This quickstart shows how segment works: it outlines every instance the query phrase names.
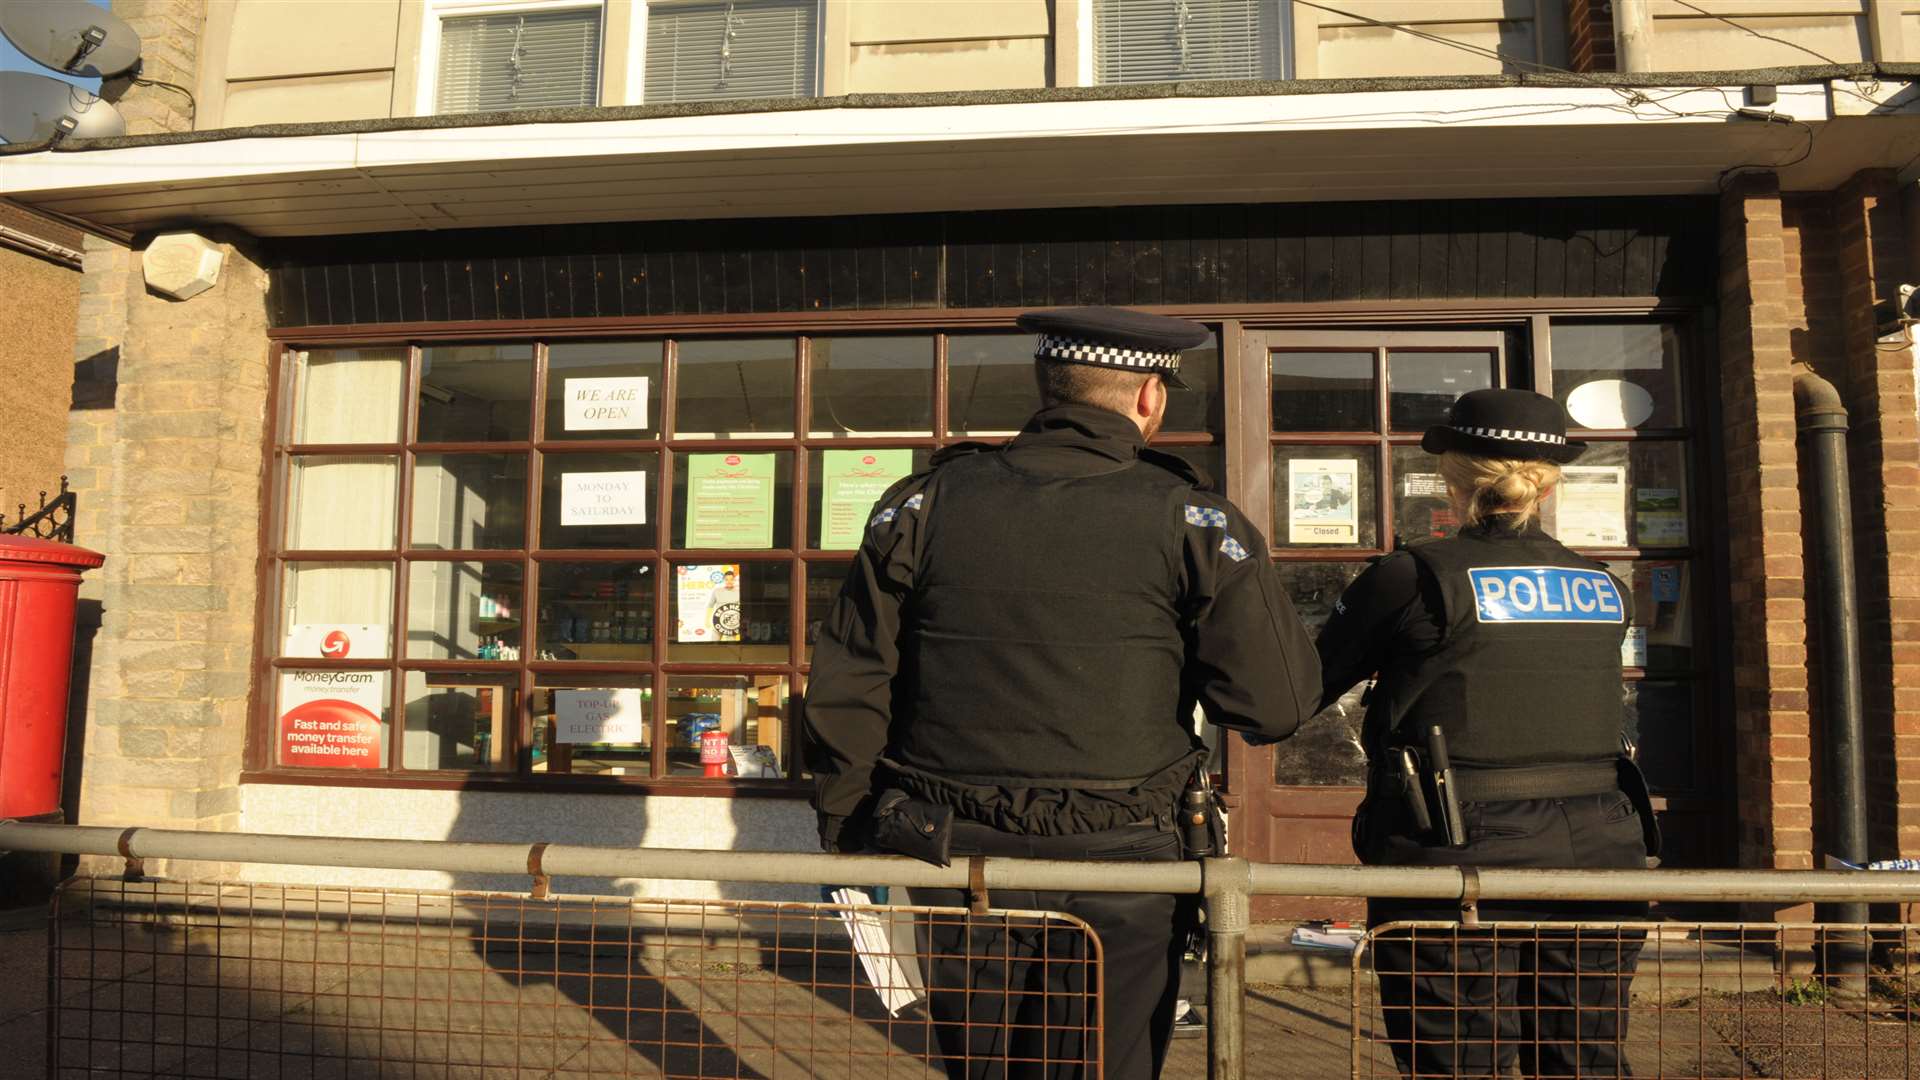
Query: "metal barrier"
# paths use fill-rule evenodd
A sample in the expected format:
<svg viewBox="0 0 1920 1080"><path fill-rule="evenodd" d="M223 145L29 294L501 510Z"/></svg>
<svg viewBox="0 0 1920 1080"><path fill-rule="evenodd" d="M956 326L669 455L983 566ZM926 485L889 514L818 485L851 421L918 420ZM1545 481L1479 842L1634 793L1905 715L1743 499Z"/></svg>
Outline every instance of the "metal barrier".
<svg viewBox="0 0 1920 1080"><path fill-rule="evenodd" d="M1245 1074L1245 945L1251 894L1434 899L1460 904L1464 934L1474 925L1480 900L1745 901L1790 904L1813 902L1911 902L1920 900L1920 874L1826 871L1539 870L1490 868L1255 865L1233 858L1180 863L1103 863L1091 874L1086 863L986 858L942 869L901 857L730 851L596 848L553 844L492 844L209 833L0 822L0 850L60 852L124 859L132 877L151 859L437 871L527 876L532 896L511 901L544 912L562 901L544 900L552 876L775 883L868 882L897 886L970 890L982 906L996 889L1200 894L1207 902L1209 1016L1208 1075L1216 1080L1240 1080ZM628 907L632 900L590 901Z"/></svg>
<svg viewBox="0 0 1920 1080"><path fill-rule="evenodd" d="M1920 930L1907 925L1636 922L1501 922L1472 927L1439 921L1383 924L1366 933L1354 955L1351 988L1354 1080L1400 1077L1534 1077L1635 1076L1729 1080L1752 1076L1894 1080L1920 1074L1920 983L1914 957Z"/></svg>
<svg viewBox="0 0 1920 1080"><path fill-rule="evenodd" d="M904 1077L1067 1072L1098 1077L1101 1015L1098 941L1083 922L1049 913L710 901L650 901L371 889L79 878L56 894L49 944L49 1077L161 1076L194 1080L309 1080L329 1076L486 1077ZM965 925L1036 946L1032 957L1073 988L1068 994L1025 994L1020 987L922 986L919 961L953 958L974 967L984 958L943 952L942 940L964 947L971 935L940 932ZM878 936L879 951L857 959L842 921L854 913Z"/></svg>

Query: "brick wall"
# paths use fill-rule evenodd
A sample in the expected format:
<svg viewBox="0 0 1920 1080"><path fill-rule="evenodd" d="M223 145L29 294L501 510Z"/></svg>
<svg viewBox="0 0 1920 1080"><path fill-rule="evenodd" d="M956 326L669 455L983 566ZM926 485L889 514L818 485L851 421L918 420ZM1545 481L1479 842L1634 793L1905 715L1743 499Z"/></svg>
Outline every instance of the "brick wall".
<svg viewBox="0 0 1920 1080"><path fill-rule="evenodd" d="M1794 312L1804 307L1787 275L1788 245L1777 179L1768 173L1735 177L1721 200L1720 347L1723 444L1727 493L1727 542L1730 564L1738 863L1746 867L1803 868L1812 865L1811 781L1803 574L1792 386Z"/></svg>
<svg viewBox="0 0 1920 1080"><path fill-rule="evenodd" d="M1611 0L1567 0L1570 68L1577 72L1608 72L1617 70Z"/></svg>
<svg viewBox="0 0 1920 1080"><path fill-rule="evenodd" d="M1912 351L1897 334L1883 342L1876 331L1875 301L1898 298L1898 286L1913 279L1903 200L1891 171L1873 170L1856 175L1832 195L1836 264L1842 289L1840 337L1844 362L1822 370L1841 390L1849 411L1849 467L1852 491L1867 737L1869 825L1874 858L1920 855L1920 439L1916 439L1916 403Z"/></svg>
<svg viewBox="0 0 1920 1080"><path fill-rule="evenodd" d="M197 80L201 36L205 18L206 0L112 0L111 10L141 36L143 78L173 84L191 91ZM135 135L193 130L185 94L165 86L135 85L115 105L127 121L127 134Z"/></svg>

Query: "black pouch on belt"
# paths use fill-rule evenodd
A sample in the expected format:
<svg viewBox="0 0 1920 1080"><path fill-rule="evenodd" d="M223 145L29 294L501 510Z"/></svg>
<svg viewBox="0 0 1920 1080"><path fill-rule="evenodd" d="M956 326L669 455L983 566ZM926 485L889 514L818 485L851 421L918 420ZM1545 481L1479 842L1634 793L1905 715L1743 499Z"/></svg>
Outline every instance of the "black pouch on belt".
<svg viewBox="0 0 1920 1080"><path fill-rule="evenodd" d="M900 789L888 789L881 792L872 812L871 840L876 847L916 858L942 868L951 864L950 849L953 826L953 811L950 807L921 800Z"/></svg>
<svg viewBox="0 0 1920 1080"><path fill-rule="evenodd" d="M1642 772L1631 758L1622 756L1616 760L1620 788L1633 802L1642 826L1643 840L1649 857L1657 857L1661 851L1662 839L1651 801L1649 788Z"/></svg>

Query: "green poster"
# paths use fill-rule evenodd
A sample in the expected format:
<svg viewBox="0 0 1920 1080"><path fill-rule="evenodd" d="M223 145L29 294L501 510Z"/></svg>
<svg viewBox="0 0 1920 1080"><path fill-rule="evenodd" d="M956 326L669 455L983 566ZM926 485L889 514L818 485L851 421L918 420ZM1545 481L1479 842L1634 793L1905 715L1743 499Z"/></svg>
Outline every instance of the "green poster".
<svg viewBox="0 0 1920 1080"><path fill-rule="evenodd" d="M716 453L688 455L688 503L682 546L691 549L761 549L773 547L773 519L776 454Z"/></svg>
<svg viewBox="0 0 1920 1080"><path fill-rule="evenodd" d="M912 472L912 451L908 449L886 450L825 450L819 512L821 525L820 548L824 550L851 550L859 547L873 505L891 485Z"/></svg>

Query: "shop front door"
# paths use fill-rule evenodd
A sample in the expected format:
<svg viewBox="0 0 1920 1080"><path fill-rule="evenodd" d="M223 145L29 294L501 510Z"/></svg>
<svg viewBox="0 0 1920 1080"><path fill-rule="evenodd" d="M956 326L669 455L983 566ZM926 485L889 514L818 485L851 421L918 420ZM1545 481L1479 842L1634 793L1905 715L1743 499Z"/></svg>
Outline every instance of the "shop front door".
<svg viewBox="0 0 1920 1080"><path fill-rule="evenodd" d="M1684 323L1533 318L1478 329L1246 330L1235 360L1242 438L1230 441L1233 498L1268 530L1275 567L1302 617L1316 632L1345 588L1374 558L1412 540L1448 535L1456 526L1434 459L1418 443L1461 393L1486 387L1518 387L1551 394L1566 404L1589 449L1565 471L1560 492L1542 506L1543 525L1566 544L1604 562L1634 590L1635 616L1622 652L1626 729L1638 738L1669 832L1681 832L1679 850L1700 850L1719 828L1715 754L1699 752L1724 738L1713 718L1714 682L1702 624L1705 527L1697 508L1712 500L1694 484L1701 429L1683 392L1691 335ZM1253 749L1234 739L1227 766L1235 850L1253 860L1351 864L1350 822L1362 796L1367 764L1360 743L1364 680L1280 745ZM1263 905L1265 917L1358 912L1358 905L1274 900Z"/></svg>

